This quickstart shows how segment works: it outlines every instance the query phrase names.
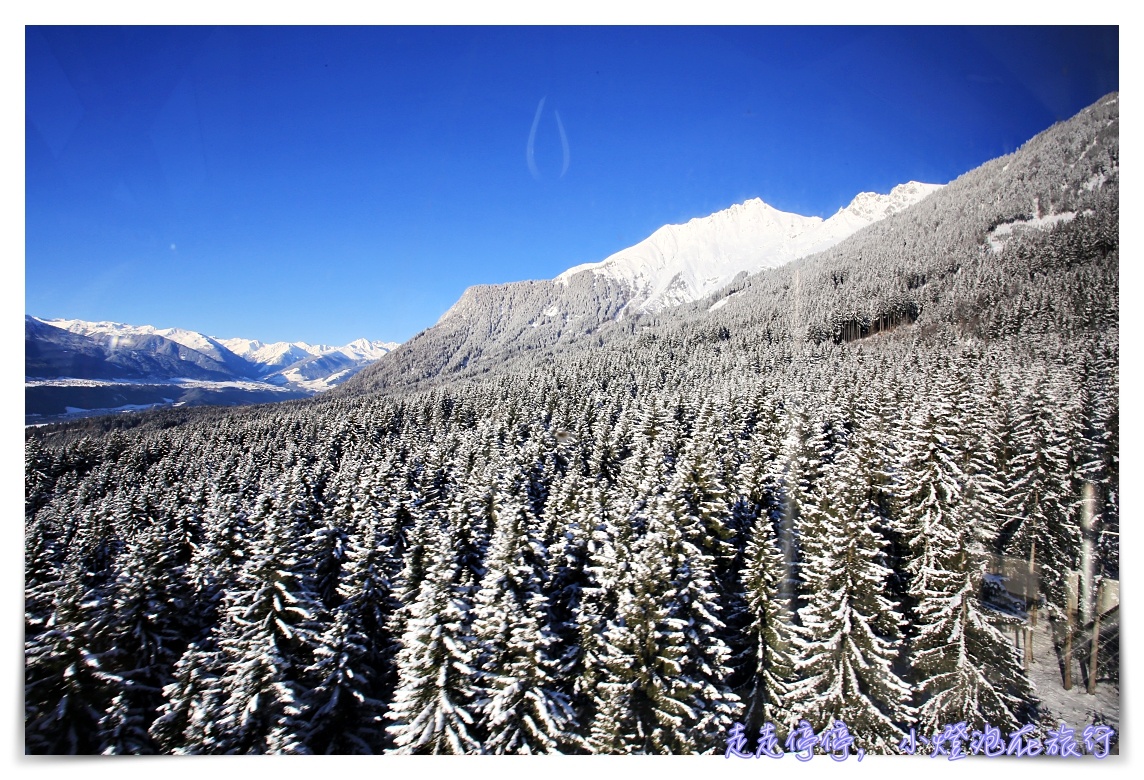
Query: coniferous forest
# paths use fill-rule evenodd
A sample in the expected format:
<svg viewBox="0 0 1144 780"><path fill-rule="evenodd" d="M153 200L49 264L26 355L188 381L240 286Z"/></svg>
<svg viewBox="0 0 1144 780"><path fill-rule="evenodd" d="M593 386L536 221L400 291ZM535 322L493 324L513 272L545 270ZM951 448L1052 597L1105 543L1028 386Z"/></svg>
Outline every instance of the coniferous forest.
<svg viewBox="0 0 1144 780"><path fill-rule="evenodd" d="M417 351L395 352L342 388L312 400L236 409L179 409L28 429L25 459L25 745L28 753L723 753L735 722L752 737L768 722L782 738L803 719L819 730L838 718L868 753L893 753L910 728L928 735L956 721L1009 733L1043 715L1013 640L1024 612L1000 609L986 598L986 580L998 558L1032 562L1039 582L1024 611L1064 620L1069 574L1092 558L1095 578L1119 579L1118 98L1114 95L825 252L748 278L699 303L601 322L575 337L498 343L494 328L478 336L500 346L449 371L427 371L450 346L429 331Z"/></svg>

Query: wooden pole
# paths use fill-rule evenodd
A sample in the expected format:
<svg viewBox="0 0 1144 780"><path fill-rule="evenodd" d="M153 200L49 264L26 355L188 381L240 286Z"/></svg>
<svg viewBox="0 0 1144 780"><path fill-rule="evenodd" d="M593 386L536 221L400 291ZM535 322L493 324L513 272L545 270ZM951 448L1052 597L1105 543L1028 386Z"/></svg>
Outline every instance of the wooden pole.
<svg viewBox="0 0 1144 780"><path fill-rule="evenodd" d="M1038 591L1037 585L1034 578L1035 570L1036 537L1034 537L1031 544L1029 556L1026 584L1027 601L1030 626L1035 628L1037 624L1037 613Z"/></svg>
<svg viewBox="0 0 1144 780"><path fill-rule="evenodd" d="M1071 690L1072 686L1072 649L1073 627L1073 616L1071 612L1068 617L1068 624L1066 630L1066 634L1064 652L1064 661L1065 665L1064 678L1064 686L1065 690Z"/></svg>
<svg viewBox="0 0 1144 780"><path fill-rule="evenodd" d="M1087 694L1095 694L1096 680L1098 664L1098 654L1100 631L1100 611L1102 590L1104 585L1103 578L1097 584L1092 634Z"/></svg>
<svg viewBox="0 0 1144 780"><path fill-rule="evenodd" d="M1071 690L1073 682L1072 676L1073 658L1073 637L1078 598L1078 577L1070 573L1068 586L1066 606L1067 620L1064 648L1064 690Z"/></svg>

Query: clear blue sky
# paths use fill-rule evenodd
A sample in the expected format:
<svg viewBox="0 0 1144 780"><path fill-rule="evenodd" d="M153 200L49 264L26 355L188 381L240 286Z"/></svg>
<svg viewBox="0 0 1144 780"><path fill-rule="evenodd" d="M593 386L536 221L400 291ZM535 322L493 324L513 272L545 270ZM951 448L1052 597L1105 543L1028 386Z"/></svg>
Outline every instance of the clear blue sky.
<svg viewBox="0 0 1144 780"><path fill-rule="evenodd" d="M786 211L829 216L863 189L884 192L907 179L945 183L1119 88L1118 28L116 28L28 28L26 32L26 313L184 327L214 335L341 344L359 337L400 341L433 324L469 285L552 277L572 265L601 259L669 223L704 215L754 196Z"/></svg>

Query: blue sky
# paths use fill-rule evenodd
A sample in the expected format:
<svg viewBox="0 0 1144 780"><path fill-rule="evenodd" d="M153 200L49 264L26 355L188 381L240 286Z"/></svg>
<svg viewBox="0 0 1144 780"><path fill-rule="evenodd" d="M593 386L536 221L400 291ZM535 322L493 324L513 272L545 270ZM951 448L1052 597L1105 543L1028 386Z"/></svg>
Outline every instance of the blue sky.
<svg viewBox="0 0 1144 780"><path fill-rule="evenodd" d="M945 183L1120 87L1117 28L564 28L94 28L28 27L25 33L25 308L29 314L184 327L219 336L343 344L357 337L400 341L433 324L468 285L552 277L572 265L598 260L647 236L661 224L684 221L756 196L786 211L829 216L861 190L885 191L907 179Z"/></svg>

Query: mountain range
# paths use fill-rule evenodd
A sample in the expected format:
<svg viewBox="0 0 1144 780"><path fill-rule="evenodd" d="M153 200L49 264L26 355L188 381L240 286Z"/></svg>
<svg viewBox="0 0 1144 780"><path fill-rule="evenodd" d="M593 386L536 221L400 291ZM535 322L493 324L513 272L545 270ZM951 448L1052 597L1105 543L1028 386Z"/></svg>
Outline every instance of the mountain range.
<svg viewBox="0 0 1144 780"><path fill-rule="evenodd" d="M398 346L394 343L361 339L339 347L295 342L266 343L243 338L217 339L191 330L66 319L48 320L25 316L26 423L159 406L257 403L306 397L333 387Z"/></svg>
<svg viewBox="0 0 1144 780"><path fill-rule="evenodd" d="M883 195L865 191L828 219L780 211L756 198L680 225L666 225L641 242L599 261L574 266L551 280L471 287L432 327L418 335L377 374L386 385L413 382L459 370L481 359L584 336L604 322L636 317L700 299L727 286L739 275L756 273L829 248L864 227L906 209L942 186L910 181ZM366 366L399 347L396 343L360 339L341 347L292 342L265 343L243 338L216 339L191 330L66 319L47 320L26 316L26 422L166 405L257 403L305 397L341 384Z"/></svg>

